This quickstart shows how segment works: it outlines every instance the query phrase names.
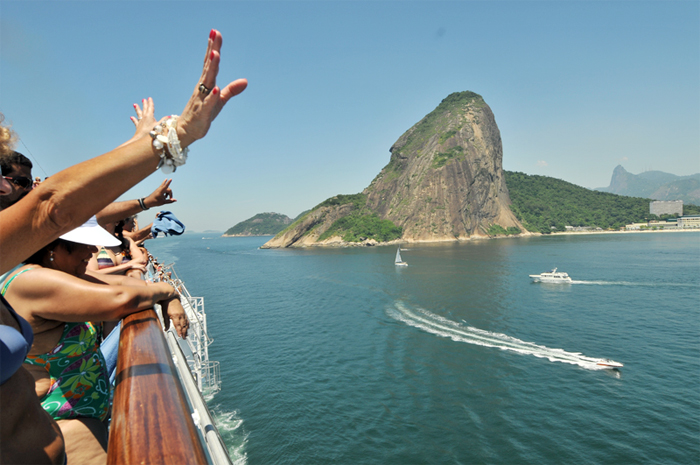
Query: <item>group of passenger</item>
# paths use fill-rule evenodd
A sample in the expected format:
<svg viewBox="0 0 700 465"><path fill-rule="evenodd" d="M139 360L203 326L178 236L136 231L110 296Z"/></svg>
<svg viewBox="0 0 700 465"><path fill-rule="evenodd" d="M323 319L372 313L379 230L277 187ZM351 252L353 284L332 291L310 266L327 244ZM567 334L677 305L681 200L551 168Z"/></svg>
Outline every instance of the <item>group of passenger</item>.
<svg viewBox="0 0 700 465"><path fill-rule="evenodd" d="M14 149L16 136L0 117L0 274L0 319L0 464L40 463L105 463L107 450L107 422L110 412L110 378L114 379L119 321L127 315L161 304L165 322L171 321L179 336L186 337L189 325L177 290L167 283L142 280L148 258L142 242L150 237L150 225L139 230L135 214L174 201L168 178L148 197L118 203L113 200L160 167L168 174L186 161L188 146L206 135L211 124L228 100L244 90L248 81L239 79L221 88L216 86L222 38L217 30L210 31L202 73L193 93L180 116L156 120L152 98L136 106L136 133L130 140L108 153L66 169L36 184L31 176L32 162Z"/></svg>

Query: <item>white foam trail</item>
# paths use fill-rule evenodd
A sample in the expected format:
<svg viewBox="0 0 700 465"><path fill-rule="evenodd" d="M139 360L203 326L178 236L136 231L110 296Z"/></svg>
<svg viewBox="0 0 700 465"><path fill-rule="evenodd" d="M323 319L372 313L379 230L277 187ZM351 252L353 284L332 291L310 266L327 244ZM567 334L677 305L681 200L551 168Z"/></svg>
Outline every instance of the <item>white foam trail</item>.
<svg viewBox="0 0 700 465"><path fill-rule="evenodd" d="M228 448L229 457L234 465L246 465L247 461L247 455L245 451L249 434L243 430L243 419L240 418L238 411L228 411L223 409L219 404L209 408L221 436L225 441Z"/></svg>
<svg viewBox="0 0 700 465"><path fill-rule="evenodd" d="M596 364L601 359L584 356L580 353L567 352L562 349L554 349L517 339L504 334L490 332L455 322L420 308L414 310L407 307L404 303L399 301L395 303L395 308L387 308L387 313L393 318L409 325L438 336L449 338L456 342L460 342L511 351L525 355L532 355L539 358L545 358L552 362L559 362L577 365L583 368L593 370L604 369Z"/></svg>
<svg viewBox="0 0 700 465"><path fill-rule="evenodd" d="M652 283L636 282L614 281L592 281L576 280L572 280L571 284L598 285L607 285L630 286L640 286L663 287L667 286L672 287L698 287L698 284L686 283Z"/></svg>

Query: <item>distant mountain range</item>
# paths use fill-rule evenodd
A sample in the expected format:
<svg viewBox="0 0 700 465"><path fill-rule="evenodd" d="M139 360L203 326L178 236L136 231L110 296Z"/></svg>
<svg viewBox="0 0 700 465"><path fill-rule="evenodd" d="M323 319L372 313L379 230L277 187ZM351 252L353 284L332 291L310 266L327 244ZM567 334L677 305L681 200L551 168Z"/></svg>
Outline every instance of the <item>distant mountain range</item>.
<svg viewBox="0 0 700 465"><path fill-rule="evenodd" d="M685 203L700 205L700 173L687 176L679 176L659 171L650 171L635 175L626 171L623 166L619 165L614 169L610 185L607 187L594 189L599 191L634 197L639 197L657 200L681 200Z"/></svg>
<svg viewBox="0 0 700 465"><path fill-rule="evenodd" d="M432 111L402 135L393 145L389 162L361 193L331 197L294 219L278 213L261 213L229 229L224 236L276 235L261 248L362 245L370 245L395 242L456 241L499 236L564 231L567 226L618 229L626 224L650 219L649 200L684 200L684 214L698 214L700 207L700 174L683 177L656 171L633 176L621 166L615 167L610 187L590 190L557 179L502 170L502 140L493 113L480 95L466 91L449 95Z"/></svg>

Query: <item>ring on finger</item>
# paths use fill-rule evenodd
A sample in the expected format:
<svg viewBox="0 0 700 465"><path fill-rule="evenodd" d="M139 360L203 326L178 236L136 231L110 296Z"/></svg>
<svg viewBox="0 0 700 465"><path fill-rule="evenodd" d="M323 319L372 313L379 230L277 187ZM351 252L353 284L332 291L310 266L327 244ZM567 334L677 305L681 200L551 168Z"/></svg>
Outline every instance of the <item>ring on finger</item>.
<svg viewBox="0 0 700 465"><path fill-rule="evenodd" d="M211 89L210 89L203 84L205 83L200 83L199 87L198 88L199 92L205 95L209 95L209 94L211 91Z"/></svg>

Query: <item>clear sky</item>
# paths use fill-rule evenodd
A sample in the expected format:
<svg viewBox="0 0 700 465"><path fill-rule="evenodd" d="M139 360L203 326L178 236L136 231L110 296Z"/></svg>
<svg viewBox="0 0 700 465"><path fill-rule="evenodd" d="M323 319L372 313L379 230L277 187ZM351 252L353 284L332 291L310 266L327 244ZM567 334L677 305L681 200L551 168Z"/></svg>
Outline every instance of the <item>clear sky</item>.
<svg viewBox="0 0 700 465"><path fill-rule="evenodd" d="M243 76L249 80L248 89L229 103L205 139L192 145L188 163L172 176L176 203L170 207L191 231L224 230L258 213L272 211L294 216L333 195L361 192L388 162L390 145L451 93L468 90L481 94L492 109L502 136L504 169L555 177L589 188L608 186L614 167L621 163L632 174L655 169L683 176L700 172L700 2L696 1L283 1L93 1L1 1L0 6L0 109L23 140L17 148L35 162L34 174L42 177L112 149L132 135L132 104L153 96L157 115L180 113L198 79L210 28L220 29L224 38L220 84ZM145 197L166 177L157 171L122 198Z"/></svg>

